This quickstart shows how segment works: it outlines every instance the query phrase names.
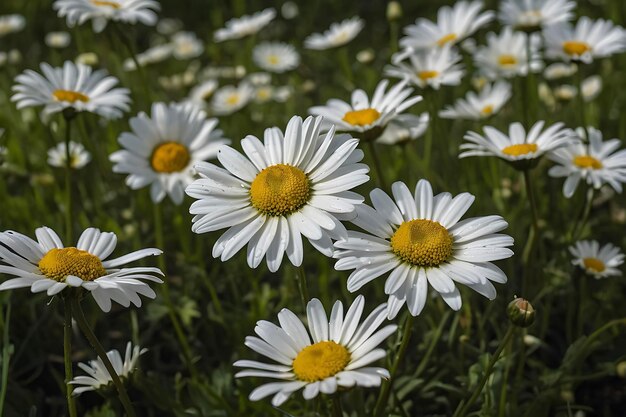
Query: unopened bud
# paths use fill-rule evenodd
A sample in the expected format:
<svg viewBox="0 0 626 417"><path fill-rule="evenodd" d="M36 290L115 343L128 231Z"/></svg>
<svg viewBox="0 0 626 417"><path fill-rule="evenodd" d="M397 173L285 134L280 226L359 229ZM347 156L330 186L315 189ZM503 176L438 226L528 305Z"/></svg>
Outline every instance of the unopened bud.
<svg viewBox="0 0 626 417"><path fill-rule="evenodd" d="M388 22L389 21L399 20L402 16L403 12L401 4L397 1L392 1L388 3L388 4L386 13Z"/></svg>
<svg viewBox="0 0 626 417"><path fill-rule="evenodd" d="M507 310L508 316L511 322L515 325L519 327L529 327L534 321L535 315L535 311L529 301L522 298L515 298L508 306Z"/></svg>

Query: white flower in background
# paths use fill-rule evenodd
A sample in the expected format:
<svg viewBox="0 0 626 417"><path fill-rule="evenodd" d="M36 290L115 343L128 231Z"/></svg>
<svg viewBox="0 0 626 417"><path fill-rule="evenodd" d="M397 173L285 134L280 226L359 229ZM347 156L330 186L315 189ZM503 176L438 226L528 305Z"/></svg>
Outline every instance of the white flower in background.
<svg viewBox="0 0 626 417"><path fill-rule="evenodd" d="M178 32L171 37L172 53L174 57L179 60L185 60L198 57L204 52L204 43L192 32Z"/></svg>
<svg viewBox="0 0 626 417"><path fill-rule="evenodd" d="M6 155L8 154L8 149L4 146L0 146L0 166L1 168L4 164ZM0 128L0 139L3 135L5 130L2 128Z"/></svg>
<svg viewBox="0 0 626 417"><path fill-rule="evenodd" d="M88 362L88 364L80 363L77 366L87 373L87 376L82 375L74 377L69 383L78 386L72 392L75 396L88 391L94 391L113 383L112 378L101 359L97 358ZM138 361L140 356L148 351L148 350L137 345L133 347L131 342L128 342L126 346L125 355L123 359L118 350L114 349L107 352L107 356L117 375L123 380L128 379L137 367Z"/></svg>
<svg viewBox="0 0 626 417"><path fill-rule="evenodd" d="M279 86L274 88L273 91L272 97L274 101L282 103L286 102L292 96L294 92L292 87L288 85L284 86Z"/></svg>
<svg viewBox="0 0 626 417"><path fill-rule="evenodd" d="M622 27L618 26L607 20L599 19L594 21L583 15L573 28L570 24L558 24L544 29L544 35L547 57L556 59L580 61L584 63L590 63L595 58L601 58L626 51L626 32Z"/></svg>
<svg viewBox="0 0 626 417"><path fill-rule="evenodd" d="M412 96L413 89L406 86L407 82L403 81L395 85L387 91L389 80L382 80L377 86L370 100L364 90L358 89L353 91L350 104L338 99L330 99L325 106L314 106L309 109L310 114L324 117L324 127L327 129L334 125L338 131L353 132L367 132L379 128L384 128L390 121L409 108L423 99L418 95Z"/></svg>
<svg viewBox="0 0 626 417"><path fill-rule="evenodd" d="M9 34L21 31L26 25L26 20L23 15L15 14L5 15L0 16L0 38L1 38Z"/></svg>
<svg viewBox="0 0 626 417"><path fill-rule="evenodd" d="M241 83L237 86L226 86L222 87L215 92L211 104L211 110L217 115L228 115L236 112L246 106L254 97L254 88L247 83Z"/></svg>
<svg viewBox="0 0 626 417"><path fill-rule="evenodd" d="M595 279L606 278L612 276L622 276L619 266L623 264L624 259L624 255L619 248L609 243L601 247L598 241L577 241L574 246L569 247L569 251L574 258L572 264L581 268L588 274L592 275Z"/></svg>
<svg viewBox="0 0 626 417"><path fill-rule="evenodd" d="M207 119L206 113L192 106L180 104L153 103L151 117L143 112L129 121L133 133L123 132L117 140L124 149L110 154L110 160L115 163L113 172L129 174L125 183L132 189L138 189L150 185L150 193L153 202L158 203L168 195L176 205L183 201L185 187L194 181L195 175L194 164L215 157L221 145L227 144L231 141L224 138L221 130L216 129L218 122L216 118Z"/></svg>
<svg viewBox="0 0 626 417"><path fill-rule="evenodd" d="M255 91L253 101L256 103L264 103L269 101L273 99L275 94L274 87L270 85L259 85L254 88Z"/></svg>
<svg viewBox="0 0 626 417"><path fill-rule="evenodd" d="M287 1L282 4L281 9L281 14L286 20L290 20L298 16L299 12L299 8L297 4L295 2L291 1Z"/></svg>
<svg viewBox="0 0 626 417"><path fill-rule="evenodd" d="M251 401L260 400L273 394L272 405L279 407L296 391L303 388L303 396L306 401L317 397L318 393L333 394L339 390L352 388L356 386L369 387L378 387L383 379L388 380L390 375L387 369L367 366L387 356L386 351L376 347L396 331L397 325L388 325L379 330L387 315L387 307L385 303L378 307L361 323L365 302L364 297L359 295L345 314L341 301L337 301L333 306L329 319L322 304L318 299L312 299L307 306L308 331L300 319L292 312L285 308L278 314L279 326L264 320L258 322L254 332L260 337L247 336L244 345L277 363L271 364L249 360L239 360L233 365L245 369L237 373L234 377L266 377L281 380L261 385L253 390L249 397Z"/></svg>
<svg viewBox="0 0 626 417"><path fill-rule="evenodd" d="M535 34L528 34L521 32L513 32L510 27L505 27L499 35L492 32L487 34L487 45L479 47L474 55L474 60L476 65L485 76L491 79L508 78L528 75L527 37L531 35L531 56L530 65L532 73L540 70L543 65L539 51L541 41L539 35Z"/></svg>
<svg viewBox="0 0 626 417"><path fill-rule="evenodd" d="M115 249L117 242L116 234L109 232L102 232L95 228L88 228L81 235L75 247L64 247L62 241L54 231L46 226L36 229L37 241L14 231L0 232L0 273L17 277L5 281L0 284L0 291L28 287L33 293L46 292L48 296L56 295L68 287L81 287L92 295L100 308L105 312L111 311L111 300L127 307L132 303L139 308L142 304L139 294L154 299L157 295L143 280L162 283L161 279L154 275L164 275L157 267L129 267L117 268L132 262L150 256L160 255L163 251L152 248L139 250L114 259L106 260Z"/></svg>
<svg viewBox="0 0 626 417"><path fill-rule="evenodd" d="M154 64L165 61L173 55L174 49L174 43L168 43L166 44L156 45L136 55L136 58L140 66L145 67L143 66ZM128 58L124 61L123 66L124 70L128 71L137 70L136 65L132 58Z"/></svg>
<svg viewBox="0 0 626 417"><path fill-rule="evenodd" d="M218 82L214 79L209 79L199 84L192 88L189 94L187 101L197 106L201 109L204 109L210 101L211 98L218 87Z"/></svg>
<svg viewBox="0 0 626 417"><path fill-rule="evenodd" d="M490 117L498 113L511 97L512 93L511 85L503 81L498 81L492 84L487 84L478 94L472 91L468 92L465 98L459 99L451 106L448 106L443 110L439 112L439 116L443 118L450 119L482 120Z"/></svg>
<svg viewBox="0 0 626 417"><path fill-rule="evenodd" d="M576 87L572 85L565 84L555 87L553 91L554 96L557 100L564 101L570 101L574 99L577 95L578 91Z"/></svg>
<svg viewBox="0 0 626 417"><path fill-rule="evenodd" d="M130 101L129 90L125 88L112 88L118 84L118 79L108 75L105 70L93 71L91 67L66 61L62 67L54 68L45 63L40 64L43 75L31 70L27 70L16 78L17 84L12 87L15 94L11 97L11 101L17 102L17 109L36 106L44 106L43 112L45 116L71 108L78 112L85 111L97 114L108 119L118 118L122 116L124 111L128 111Z"/></svg>
<svg viewBox="0 0 626 417"><path fill-rule="evenodd" d="M71 37L69 33L62 31L57 32L49 32L45 37L45 43L48 47L55 48L64 48L68 46L71 41Z"/></svg>
<svg viewBox="0 0 626 417"><path fill-rule="evenodd" d="M375 142L378 143L388 145L393 145L403 143L414 140L422 136L427 131L429 119L429 114L425 112L418 116L411 114L402 114L397 116L390 121L383 132Z"/></svg>
<svg viewBox="0 0 626 417"><path fill-rule="evenodd" d="M603 141L601 132L595 128L589 127L586 132L581 128L577 129L578 136L582 139L588 135L589 143L587 144L580 141L555 150L549 153L548 157L558 165L552 167L548 172L551 177L567 177L563 186L563 193L568 199L572 196L581 180L596 189L600 189L604 184L609 184L617 193L622 193L622 183L626 182L626 149L617 150L622 142L618 139Z"/></svg>
<svg viewBox="0 0 626 417"><path fill-rule="evenodd" d="M388 65L385 69L385 75L410 81L413 84L423 88L430 87L434 89L439 89L441 85L459 85L464 74L463 66L460 63L462 57L448 45L441 48L437 48L415 53L408 55L409 63L403 62L398 62L394 65Z"/></svg>
<svg viewBox="0 0 626 417"><path fill-rule="evenodd" d="M371 281L390 272L384 287L385 293L389 295L388 319L394 318L405 303L411 315L416 316L421 313L428 297L428 284L441 295L444 301L454 310L459 310L462 303L461 296L455 282L468 286L489 299L495 299L496 291L491 282L505 283L507 278L503 271L490 262L510 258L514 254L508 247L513 245L513 237L496 233L509 226L502 217L494 215L460 220L474 201L474 196L468 193L462 193L453 198L451 194L446 192L435 196L429 182L420 179L413 195L402 181L392 184L393 200L383 190L375 189L369 194L374 208L364 204L357 206L357 217L351 221L366 232L348 231L348 237L334 242L337 249L335 270L354 270L348 278L347 287L350 292L355 292Z"/></svg>
<svg viewBox="0 0 626 417"><path fill-rule="evenodd" d="M400 46L411 51L454 45L472 34L482 27L489 23L495 16L494 12L490 11L481 12L483 7L483 1L460 1L455 3L453 7L446 6L442 7L438 10L436 23L424 18L417 19L415 23L404 28L405 36L400 41Z"/></svg>
<svg viewBox="0 0 626 417"><path fill-rule="evenodd" d="M167 36L173 35L175 33L183 29L183 22L178 19L168 18L160 18L156 26L156 31L160 34Z"/></svg>
<svg viewBox="0 0 626 417"><path fill-rule="evenodd" d="M214 34L214 38L215 42L220 42L233 39L239 39L257 33L271 22L276 16L276 10L272 8L268 8L251 15L245 15L238 18L233 18L225 23L225 28L218 29Z"/></svg>
<svg viewBox="0 0 626 417"><path fill-rule="evenodd" d="M255 72L247 75L244 81L255 87L267 85L271 84L272 76L270 73L264 72Z"/></svg>
<svg viewBox="0 0 626 417"><path fill-rule="evenodd" d="M299 65L300 57L295 48L291 45L279 42L265 42L255 46L252 53L254 63L259 67L264 70L277 73L281 73L295 69Z"/></svg>
<svg viewBox="0 0 626 417"><path fill-rule="evenodd" d="M352 213L364 198L350 190L368 181L369 168L360 162L365 154L357 148L359 140L346 135L335 136L333 127L324 135L320 134L321 117L309 117L304 121L295 115L288 124L285 133L276 127L265 129L263 142L250 134L240 142L246 157L227 145L219 148L218 158L224 169L208 163L195 165L201 177L186 189L187 194L198 200L191 205L189 213L194 214L192 232L203 233L229 228L214 244L212 255L226 261L247 244L247 263L252 268L256 268L266 256L269 270L275 272L280 266L285 253L293 265L301 266L303 258L302 236L306 237L315 248L328 257L334 252L331 238L336 239L346 235L346 229L338 219Z"/></svg>
<svg viewBox="0 0 626 417"><path fill-rule="evenodd" d="M345 45L354 39L361 31L365 25L364 20L357 16L350 18L338 23L332 23L328 29L322 33L315 33L308 36L304 41L304 48L316 50L325 50Z"/></svg>
<svg viewBox="0 0 626 417"><path fill-rule="evenodd" d="M573 63L569 64L558 62L549 65L543 70L543 75L546 80L553 80L570 77L576 73L578 69L577 65Z"/></svg>
<svg viewBox="0 0 626 417"><path fill-rule="evenodd" d="M98 55L94 52L86 52L78 55L75 60L76 64L88 65L89 66L94 66L98 65L99 61Z"/></svg>
<svg viewBox="0 0 626 417"><path fill-rule="evenodd" d="M544 27L556 24L570 21L574 16L573 10L576 8L576 2L569 0L503 0L501 4L499 15L500 21L504 24L520 30L529 31L539 30Z"/></svg>
<svg viewBox="0 0 626 417"><path fill-rule="evenodd" d="M70 166L74 169L82 169L91 159L91 154L86 150L82 144L70 141L69 151L70 149ZM66 144L62 142L48 151L48 164L54 167L62 168L66 167L67 154L66 153Z"/></svg>
<svg viewBox="0 0 626 417"><path fill-rule="evenodd" d="M156 24L158 15L154 12L161 10L158 2L154 0L56 0L53 4L53 9L57 11L58 17L65 17L67 21L67 26L72 27L83 24L87 21L91 19L94 32L99 33L104 29L109 21L120 22L134 24L138 22L151 26Z"/></svg>
<svg viewBox="0 0 626 417"><path fill-rule="evenodd" d="M583 98L586 102L591 101L598 97L602 89L602 77L598 75L594 75L596 76L591 76L583 80L581 87Z"/></svg>

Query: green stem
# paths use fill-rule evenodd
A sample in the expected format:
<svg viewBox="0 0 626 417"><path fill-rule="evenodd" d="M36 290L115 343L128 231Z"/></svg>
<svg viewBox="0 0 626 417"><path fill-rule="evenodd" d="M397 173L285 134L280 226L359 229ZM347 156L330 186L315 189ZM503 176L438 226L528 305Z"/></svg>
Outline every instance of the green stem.
<svg viewBox="0 0 626 417"><path fill-rule="evenodd" d="M576 81L578 90L577 93L577 103L580 117L583 128L584 133L586 137L583 139L588 139L588 123L585 108L584 98L582 90L583 78L582 70L583 66L579 63L577 68L576 75Z"/></svg>
<svg viewBox="0 0 626 417"><path fill-rule="evenodd" d="M434 349L442 334L444 326L450 315L449 310L442 318L439 325L434 334L431 340L426 352L422 358L413 376L413 379L417 379L425 369L434 350Z"/></svg>
<svg viewBox="0 0 626 417"><path fill-rule="evenodd" d="M339 62L342 70L346 79L349 83L348 87L350 88L353 82L353 75L352 70L351 61L348 55L348 51L347 46L339 48L338 52L339 56Z"/></svg>
<svg viewBox="0 0 626 417"><path fill-rule="evenodd" d="M9 363L10 359L10 352L11 348L9 336L9 329L11 310L10 298L7 304L6 317L4 317L3 324L4 328L3 331L3 341L1 369L0 403L0 416L3 416L4 405L6 397L8 386ZM75 417L75 414L72 416L70 412L70 417Z"/></svg>
<svg viewBox="0 0 626 417"><path fill-rule="evenodd" d="M72 309L71 298L76 295L72 292L68 292L63 296L64 300L64 356L65 374L66 396L68 407L68 412L70 417L76 417L77 415L75 400L72 394L73 390L73 385L69 383L73 378L72 363L71 354L72 350L71 346L72 340Z"/></svg>
<svg viewBox="0 0 626 417"><path fill-rule="evenodd" d="M527 197L530 205L532 220L528 238L525 245L522 258L524 266L524 271L522 283L522 293L526 294L529 288L528 288L532 274L531 267L530 269L532 255L534 251L535 245L539 238L539 219L534 192L531 179L531 174L529 169L524 169L523 174Z"/></svg>
<svg viewBox="0 0 626 417"><path fill-rule="evenodd" d="M589 218L590 213L594 197L595 191L592 187L587 192L585 205L579 217L575 223L570 235L572 242L576 241L580 236L583 231L586 224Z"/></svg>
<svg viewBox="0 0 626 417"><path fill-rule="evenodd" d="M343 417L343 411L341 401L340 393L338 392L333 395L332 400L332 416L335 417Z"/></svg>
<svg viewBox="0 0 626 417"><path fill-rule="evenodd" d="M502 384L499 402L499 408L498 417L504 417L506 414L506 407L507 403L506 399L507 395L508 381L511 365L511 360L507 359L505 366L505 369ZM512 347L512 340L507 345L507 352L508 353L504 354L510 358Z"/></svg>
<svg viewBox="0 0 626 417"><path fill-rule="evenodd" d="M81 307L78 294L74 294L71 298L71 307L77 322L81 330L105 366L118 392L120 400L128 416L129 417L136 417L135 411L123 383L117 374L107 355L107 354L87 322Z"/></svg>
<svg viewBox="0 0 626 417"><path fill-rule="evenodd" d="M73 201L72 190L72 173L70 145L71 137L71 129L72 123L71 123L73 116L64 115L66 124L65 133L65 155L66 159L65 170L65 195L66 199L65 206L66 204L65 216L66 214L65 223L66 228L65 231L65 238L67 242L71 242L73 239L73 212L72 205Z"/></svg>
<svg viewBox="0 0 626 417"><path fill-rule="evenodd" d="M532 181L531 174L529 169L525 169L523 172L526 191L527 196L530 205L532 218L532 226L536 231L538 237L539 225L539 217L534 190L532 185Z"/></svg>
<svg viewBox="0 0 626 417"><path fill-rule="evenodd" d="M301 264L297 269L298 287L302 304L305 312L306 311L307 305L310 299L308 287L306 278L306 274L303 266Z"/></svg>
<svg viewBox="0 0 626 417"><path fill-rule="evenodd" d="M139 62L137 57L137 53L133 43L126 33L121 29L120 29L118 25L114 23L113 26L114 27L119 39L126 49L129 55L135 66L141 80L145 95L148 99L152 101L152 92L149 86L148 81L143 66Z"/></svg>
<svg viewBox="0 0 626 417"><path fill-rule="evenodd" d="M531 40L532 38L531 33L526 33L526 43L527 65L527 75L526 79L527 83L526 90L527 94L526 96L527 100L525 104L527 108L526 113L526 118L527 128L531 128L530 127L532 123L531 117L532 117L531 113L536 111L535 101L534 99L537 93L535 84L534 75L531 68L532 56L531 51L532 53L532 44Z"/></svg>
<svg viewBox="0 0 626 417"><path fill-rule="evenodd" d="M574 283L579 287L577 305L578 308L576 320L576 330L575 337L576 339L583 334L584 313L585 301L587 298L587 283L589 276L585 274L580 274L578 283Z"/></svg>
<svg viewBox="0 0 626 417"><path fill-rule="evenodd" d="M386 183L382 167L378 153L376 151L374 141L370 140L366 143L368 143L369 150L373 160L376 173L377 177L377 183L380 188L384 190L386 189Z"/></svg>

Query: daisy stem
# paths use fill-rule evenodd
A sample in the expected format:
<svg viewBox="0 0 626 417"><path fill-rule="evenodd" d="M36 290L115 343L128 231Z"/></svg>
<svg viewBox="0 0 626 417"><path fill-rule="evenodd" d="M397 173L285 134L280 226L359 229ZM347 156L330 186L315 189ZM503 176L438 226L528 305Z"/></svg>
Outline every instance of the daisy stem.
<svg viewBox="0 0 626 417"><path fill-rule="evenodd" d="M341 401L341 397L339 392L337 392L333 395L332 400L332 417L343 417L343 411Z"/></svg>
<svg viewBox="0 0 626 417"><path fill-rule="evenodd" d="M66 194L65 227L66 225L65 234L66 241L72 241L73 237L73 225L72 194L72 177L71 154L70 149L72 118L73 120L74 115L68 112L64 112L65 125L65 159L66 157L65 166L65 188Z"/></svg>
<svg viewBox="0 0 626 417"><path fill-rule="evenodd" d="M386 189L386 183L381 163L379 158L379 154L377 153L375 148L375 144L373 140L367 141L370 153L373 160L376 173L377 177L377 182L379 187L384 190Z"/></svg>
<svg viewBox="0 0 626 417"><path fill-rule="evenodd" d="M152 97L151 90L148 84L148 79L146 76L143 66L139 63L135 47L131 39L123 30L119 28L117 24L113 24L115 31L118 35L119 38L126 49L130 57L133 62L138 73L142 81L142 85L144 89L145 96L152 102Z"/></svg>
<svg viewBox="0 0 626 417"><path fill-rule="evenodd" d="M300 294L301 300L303 305L304 311L306 311L307 305L310 299L309 294L305 271L303 266L301 264L297 269L298 283L298 287Z"/></svg>
<svg viewBox="0 0 626 417"><path fill-rule="evenodd" d="M513 324L510 324L508 329L504 337L499 344L498 347L492 356L489 362L482 378L474 390L471 396L467 402L461 401L458 406L453 415L453 417L462 417L466 416L469 410L478 398L490 376L495 364L498 360L502 352L514 335L516 328Z"/></svg>
<svg viewBox="0 0 626 417"><path fill-rule="evenodd" d="M527 72L526 76L527 86L526 85L527 93L527 102L525 103L527 108L526 113L527 118L526 122L528 128L532 123L530 114L531 110L534 114L536 109L535 102L536 87L535 82L534 75L531 68L532 58L532 33L526 33L526 44Z"/></svg>
<svg viewBox="0 0 626 417"><path fill-rule="evenodd" d="M73 378L71 353L72 349L71 346L72 340L72 309L71 298L75 295L67 290L63 297L64 301L64 358L65 372L66 396L68 407L68 413L70 417L77 417L77 411L74 396L72 395L73 389L73 385L69 383Z"/></svg>
<svg viewBox="0 0 626 417"><path fill-rule="evenodd" d="M5 317L0 316L0 321L3 326L3 336L2 340L3 344L2 351L1 364L0 409L0 416L4 415L3 412L8 385L9 363L12 345L11 347L9 336L9 327L11 312L10 298L7 301L7 308ZM72 416L70 411L70 417L75 417L76 413ZM68 400L68 406L69 404L69 398Z"/></svg>
<svg viewBox="0 0 626 417"><path fill-rule="evenodd" d="M579 109L581 122L585 136L584 139L588 139L588 133L587 131L588 127L587 114L586 116L584 97L582 91L583 78L582 71L583 66L579 64L576 73L576 80L578 92L577 93L577 104Z"/></svg>
<svg viewBox="0 0 626 417"><path fill-rule="evenodd" d="M530 262L534 249L535 245L539 238L539 219L534 192L531 179L531 173L529 169L523 170L523 175L526 191L526 195L530 205L532 221L528 239L524 248L522 259L524 264L524 272L522 284L522 293L526 293L528 290L528 281L530 276L532 276L530 269Z"/></svg>
<svg viewBox="0 0 626 417"><path fill-rule="evenodd" d="M353 82L353 77L351 64L350 59L348 55L348 51L347 46L339 48L338 52L339 56L340 65L345 77L349 84L349 85L345 87L348 87L350 90Z"/></svg>
<svg viewBox="0 0 626 417"><path fill-rule="evenodd" d="M530 170L529 169L523 171L525 185L527 197L530 205L532 218L532 226L535 230L536 233L538 233L539 225L539 218L534 191L533 189L531 175Z"/></svg>
<svg viewBox="0 0 626 417"><path fill-rule="evenodd" d="M107 354L87 322L82 309L78 295L75 294L69 298L71 299L71 308L78 325L104 365L112 380L118 392L120 400L126 412L128 417L137 417L134 409L123 383L117 374L107 355Z"/></svg>
<svg viewBox="0 0 626 417"><path fill-rule="evenodd" d="M413 375L413 379L417 379L426 368L434 349L442 334L444 326L450 315L449 311L444 314L441 320L439 325L432 336L431 340L426 352L422 358L417 368L417 369Z"/></svg>

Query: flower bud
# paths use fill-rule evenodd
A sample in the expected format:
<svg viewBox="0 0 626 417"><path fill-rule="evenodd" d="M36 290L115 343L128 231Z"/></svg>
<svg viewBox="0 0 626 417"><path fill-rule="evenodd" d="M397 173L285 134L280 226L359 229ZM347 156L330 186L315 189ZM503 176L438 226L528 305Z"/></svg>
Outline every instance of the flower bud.
<svg viewBox="0 0 626 417"><path fill-rule="evenodd" d="M401 4L397 1L390 1L388 4L386 13L388 22L389 21L393 21L397 20L401 18L403 13Z"/></svg>
<svg viewBox="0 0 626 417"><path fill-rule="evenodd" d="M529 327L534 321L535 315L535 311L531 304L526 300L522 298L516 298L508 305L507 312L508 316L511 322L515 325L519 327Z"/></svg>

